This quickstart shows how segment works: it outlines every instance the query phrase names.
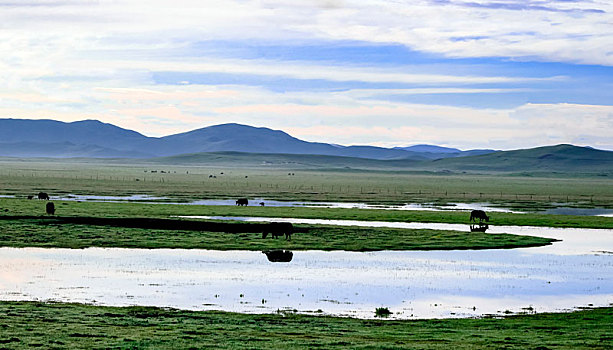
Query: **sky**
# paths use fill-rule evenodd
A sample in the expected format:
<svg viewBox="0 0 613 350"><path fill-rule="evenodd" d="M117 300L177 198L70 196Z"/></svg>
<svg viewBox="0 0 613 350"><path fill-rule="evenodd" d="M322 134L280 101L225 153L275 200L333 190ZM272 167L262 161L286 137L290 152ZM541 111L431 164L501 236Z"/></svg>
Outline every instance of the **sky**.
<svg viewBox="0 0 613 350"><path fill-rule="evenodd" d="M0 0L0 118L53 119L68 122L92 118L151 136L163 136L228 122L282 130L303 140L349 145L404 146L427 143L466 149L484 148L513 149L568 143L613 150L613 0L294 0L290 1L198 0L149 1L103 0Z"/></svg>

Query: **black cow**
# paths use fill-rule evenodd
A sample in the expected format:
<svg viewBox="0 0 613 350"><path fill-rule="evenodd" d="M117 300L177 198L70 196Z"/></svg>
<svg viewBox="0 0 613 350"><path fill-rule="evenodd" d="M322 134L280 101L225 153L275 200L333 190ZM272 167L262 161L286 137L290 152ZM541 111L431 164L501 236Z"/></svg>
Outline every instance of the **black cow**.
<svg viewBox="0 0 613 350"><path fill-rule="evenodd" d="M39 192L37 196L38 199L41 200L49 200L50 198L48 194L44 192Z"/></svg>
<svg viewBox="0 0 613 350"><path fill-rule="evenodd" d="M270 250L262 251L267 257L267 259L271 262L291 262L291 261L293 257L293 252L288 250L285 250L278 249L274 250Z"/></svg>
<svg viewBox="0 0 613 350"><path fill-rule="evenodd" d="M264 202L260 202L259 205L263 207L264 205L265 207L265 203Z"/></svg>
<svg viewBox="0 0 613 350"><path fill-rule="evenodd" d="M46 205L46 213L49 215L54 215L55 213L55 207L53 202L48 202Z"/></svg>
<svg viewBox="0 0 613 350"><path fill-rule="evenodd" d="M29 200L31 200L35 197L32 195L28 195L27 198Z"/></svg>
<svg viewBox="0 0 613 350"><path fill-rule="evenodd" d="M470 215L470 221L476 222L477 218L479 221L480 224L483 221L489 222L489 218L483 210L473 210Z"/></svg>
<svg viewBox="0 0 613 350"><path fill-rule="evenodd" d="M238 198L240 199L236 200L236 205L239 206L248 206L248 199L246 198Z"/></svg>
<svg viewBox="0 0 613 350"><path fill-rule="evenodd" d="M489 227L486 223L485 225L480 224L478 225L470 225L470 232L486 232Z"/></svg>
<svg viewBox="0 0 613 350"><path fill-rule="evenodd" d="M278 222L272 222L265 225L261 235L264 240L270 232L273 238L276 238L285 235L286 240L291 240L291 236L294 230L292 223Z"/></svg>

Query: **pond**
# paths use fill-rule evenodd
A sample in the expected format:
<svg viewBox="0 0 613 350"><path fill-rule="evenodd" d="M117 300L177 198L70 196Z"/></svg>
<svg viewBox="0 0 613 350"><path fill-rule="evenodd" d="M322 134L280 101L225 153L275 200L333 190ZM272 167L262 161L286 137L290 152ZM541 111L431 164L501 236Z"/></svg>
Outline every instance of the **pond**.
<svg viewBox="0 0 613 350"><path fill-rule="evenodd" d="M298 312L367 318L374 317L375 307L387 307L394 313L391 317L400 319L466 317L528 312L565 311L578 307L605 306L613 304L613 230L560 229L540 228L561 241L545 247L507 250L348 252L294 251L289 262L270 262L263 252L168 249L149 250L143 249L92 248L79 250L32 248L0 248L0 300L50 300L122 306L133 305L159 306L195 310L221 310L251 313L273 313L279 310L294 310Z"/></svg>

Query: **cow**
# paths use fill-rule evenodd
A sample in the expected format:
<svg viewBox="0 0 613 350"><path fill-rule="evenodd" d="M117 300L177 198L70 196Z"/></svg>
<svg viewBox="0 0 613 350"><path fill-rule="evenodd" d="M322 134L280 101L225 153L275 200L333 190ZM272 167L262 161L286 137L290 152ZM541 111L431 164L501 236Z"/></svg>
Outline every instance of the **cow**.
<svg viewBox="0 0 613 350"><path fill-rule="evenodd" d="M293 257L293 252L288 250L274 249L276 250L270 250L262 251L267 257L267 259L271 262L291 262L291 261Z"/></svg>
<svg viewBox="0 0 613 350"><path fill-rule="evenodd" d="M39 192L37 196L38 199L41 200L49 200L50 198L48 194L44 192Z"/></svg>
<svg viewBox="0 0 613 350"><path fill-rule="evenodd" d="M265 207L265 203L264 202L260 202L259 205L263 207L264 205Z"/></svg>
<svg viewBox="0 0 613 350"><path fill-rule="evenodd" d="M480 224L478 225L470 225L470 232L486 232L489 227L486 223L485 225Z"/></svg>
<svg viewBox="0 0 613 350"><path fill-rule="evenodd" d="M238 198L240 199L236 200L236 205L239 206L248 206L248 199L246 198Z"/></svg>
<svg viewBox="0 0 613 350"><path fill-rule="evenodd" d="M35 197L32 195L28 195L27 198L29 200L31 200Z"/></svg>
<svg viewBox="0 0 613 350"><path fill-rule="evenodd" d="M473 210L470 215L470 221L476 222L477 218L479 221L480 224L484 219L484 221L489 222L489 218L483 210Z"/></svg>
<svg viewBox="0 0 613 350"><path fill-rule="evenodd" d="M53 202L48 202L46 205L46 213L49 215L54 215L55 213L55 207Z"/></svg>
<svg viewBox="0 0 613 350"><path fill-rule="evenodd" d="M278 222L272 222L265 225L262 231L262 238L265 239L270 232L273 238L276 238L285 235L286 240L291 240L291 236L294 230L292 223Z"/></svg>

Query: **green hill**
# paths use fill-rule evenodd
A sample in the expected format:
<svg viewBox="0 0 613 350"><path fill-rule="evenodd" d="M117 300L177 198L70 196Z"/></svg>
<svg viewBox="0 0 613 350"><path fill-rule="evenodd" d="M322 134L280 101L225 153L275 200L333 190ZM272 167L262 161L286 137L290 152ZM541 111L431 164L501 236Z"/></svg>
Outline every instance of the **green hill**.
<svg viewBox="0 0 613 350"><path fill-rule="evenodd" d="M501 151L483 155L455 158L439 159L431 162L428 168L435 170L469 171L518 172L561 172L584 173L613 173L613 152L599 150L587 147L581 147L565 144L560 145L510 151Z"/></svg>

